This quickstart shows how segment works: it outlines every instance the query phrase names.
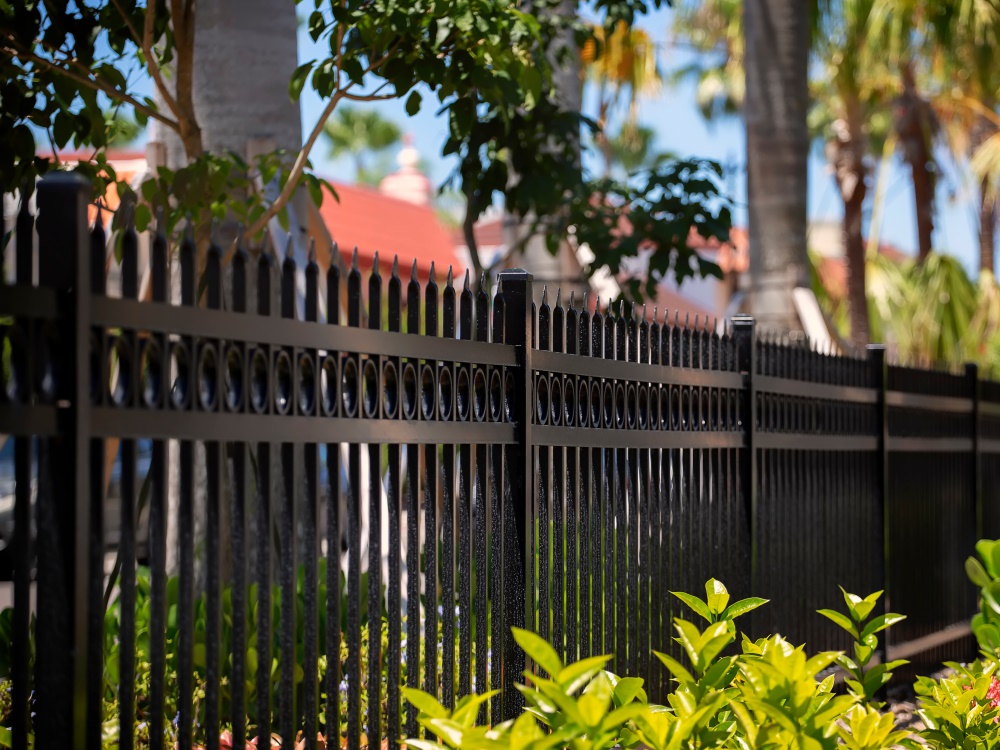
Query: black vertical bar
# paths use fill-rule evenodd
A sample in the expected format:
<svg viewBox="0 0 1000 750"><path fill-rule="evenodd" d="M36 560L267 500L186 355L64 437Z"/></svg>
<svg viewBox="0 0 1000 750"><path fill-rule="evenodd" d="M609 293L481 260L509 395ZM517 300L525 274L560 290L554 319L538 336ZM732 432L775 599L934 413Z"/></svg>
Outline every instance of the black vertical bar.
<svg viewBox="0 0 1000 750"><path fill-rule="evenodd" d="M382 521L381 516L382 486L381 463L381 444L369 443L368 448L369 470L368 507L368 619L369 630L368 657L368 699L367 734L370 745L374 743L381 745L380 711L381 707L381 538ZM382 322L382 284L377 251L374 257L372 270L369 277L368 296L369 311L368 318L369 330L380 330ZM376 382L381 382L383 368L377 356L371 358L377 367ZM376 404L381 400L376 394Z"/></svg>
<svg viewBox="0 0 1000 750"><path fill-rule="evenodd" d="M565 482L564 465L564 450L560 445L549 448L552 464L551 489L550 497L552 550L552 566L550 571L552 620L552 644L561 658L565 660L564 620L565 558L564 522L565 500L563 495ZM552 329L550 343L553 351L562 351L564 330L564 312L560 304L560 297L558 291L552 313ZM553 374L550 379L549 402L549 423L554 425L561 416L561 376Z"/></svg>
<svg viewBox="0 0 1000 750"><path fill-rule="evenodd" d="M246 480L247 464L246 457L247 445L242 442L235 442L228 445L230 489L230 521L232 560L231 610L232 626L232 676L230 692L230 711L233 737L242 742L246 739L246 693L247 613L248 607L246 561ZM235 313L247 313L247 253L242 244L238 244L231 263L232 308ZM237 382L230 385L243 395L243 401L247 400L245 382ZM246 357L246 347L236 349L236 356ZM237 408L245 408L244 404L233 402Z"/></svg>
<svg viewBox="0 0 1000 750"><path fill-rule="evenodd" d="M525 655L513 640L511 629L532 621L531 602L525 585L528 567L532 565L534 553L525 546L533 520L530 515L532 486L534 471L532 464L532 384L531 343L532 275L520 269L501 272L499 276L504 316L504 343L516 347L518 366L514 371L511 413L515 415L515 444L505 447L503 454L504 470L502 562L503 566L503 642L494 641L493 647L503 649L503 709L502 720L513 719L521 713L523 701L513 685L526 666Z"/></svg>
<svg viewBox="0 0 1000 750"><path fill-rule="evenodd" d="M423 513L424 543L423 558L425 615L424 620L424 690L438 697L437 654L437 555L437 494L438 476L437 445L427 443L424 447L424 490ZM432 264L425 292L424 336L438 336L438 289ZM434 420L436 409L428 409L424 416ZM437 403L433 392L437 389L432 389L431 404ZM436 385L438 379L432 376Z"/></svg>
<svg viewBox="0 0 1000 750"><path fill-rule="evenodd" d="M280 657L279 700L279 729L284 748L293 748L295 743L296 711L296 689L294 675L297 665L297 641L296 602L297 598L296 529L297 484L296 480L295 443L285 442L280 444L280 469L282 477L282 500L279 516L279 583L281 596L279 644ZM296 266L293 256L293 245L289 242L281 272L281 317L287 319L295 318L296 302ZM283 403L282 399L294 400L292 394L278 392L276 405L280 413L293 413L291 404ZM290 367L291 373L296 372L295 351L288 347L283 353L293 358Z"/></svg>
<svg viewBox="0 0 1000 750"><path fill-rule="evenodd" d="M256 449L256 514L257 548L254 555L256 565L255 576L257 587L257 638L258 666L256 674L256 693L257 747L270 747L272 719L271 672L268 665L272 664L272 644L273 640L271 564L271 538L273 518L271 488L272 451L270 442L260 441ZM272 287L274 271L270 253L260 252L257 267L257 311L259 315L268 316L272 315ZM262 352L267 362L271 363L271 351L266 346ZM264 404L265 413L270 413L272 399L268 396ZM271 368L269 363L268 395L271 388L270 372Z"/></svg>
<svg viewBox="0 0 1000 750"><path fill-rule="evenodd" d="M490 547L489 551L491 612L490 689L500 691L492 700L490 710L491 723L496 724L503 720L504 712L503 680L504 630L505 617L504 612L503 547L504 543L503 530L503 502L505 487L504 447L495 442L490 449L489 483L490 503ZM499 287L493 301L492 337L493 343L502 343L504 339L504 299ZM503 420L505 411L500 404L496 417ZM496 367L495 371L502 384L503 370Z"/></svg>
<svg viewBox="0 0 1000 750"><path fill-rule="evenodd" d="M475 530L474 549L476 630L475 635L475 649L476 671L473 691L483 693L488 690L487 675L489 640L487 628L488 620L488 595L489 571L487 527L488 518L487 459L487 447L478 442L475 447L475 487L474 500ZM489 340L489 304L484 273L475 297L475 340L485 342ZM484 394L484 419L489 419L489 369L484 366L481 370L486 390ZM485 705L478 715L478 723L485 723L487 716Z"/></svg>
<svg viewBox="0 0 1000 750"><path fill-rule="evenodd" d="M533 479L536 490L534 509L535 517L532 527L537 535L538 563L532 562L532 568L537 568L537 589L535 593L537 613L537 630L532 621L528 620L528 629L535 631L540 637L548 642L552 641L550 630L550 577L551 555L550 543L552 532L550 483L551 479L550 446L533 447L538 465L537 472ZM542 390L547 389L548 372L531 373L534 389L527 391L529 399L535 408L527 413L526 418L533 419L536 412L538 420L547 419L548 403L542 401ZM547 289L543 287L541 304L538 309L537 342L540 351L549 350L551 318L547 297ZM527 596L532 597L530 589ZM530 546L531 535L528 540Z"/></svg>
<svg viewBox="0 0 1000 750"><path fill-rule="evenodd" d="M181 440L179 448L179 585L177 622L179 632L178 679L179 695L177 740L180 750L191 750L193 743L193 731L195 720L193 704L194 678L193 650L194 644L194 496L194 446L190 440ZM192 307L195 302L195 245L189 234L182 242L180 252L181 305ZM193 339L186 337L184 341L189 359L194 360ZM185 396L189 405L194 393L188 392Z"/></svg>
<svg viewBox="0 0 1000 750"><path fill-rule="evenodd" d="M578 542L579 522L580 475L578 471L579 448L567 448L565 452L566 472L566 569L567 573L566 590L566 629L567 661L575 661L580 658L579 592L580 586L579 546ZM567 353L576 354L578 341L578 313L575 308L573 292L571 293L569 307L565 316L565 339L562 347ZM566 404L564 423L578 424L578 409L574 409L578 393L577 378L567 377L564 381L563 403Z"/></svg>
<svg viewBox="0 0 1000 750"><path fill-rule="evenodd" d="M119 583L120 595L119 672L119 741L121 747L132 747L134 739L135 695L135 594L136 578L135 563L136 509L135 478L136 456L134 439L122 439L120 445L121 472L120 477L120 498L121 502L120 535L118 554L120 567ZM122 238L121 292L124 299L136 299L138 291L137 258L138 252L136 230L130 223ZM127 378L130 383L137 383L134 363L138 361L137 341L134 332L126 331L121 334L130 356L119 360L119 378Z"/></svg>
<svg viewBox="0 0 1000 750"><path fill-rule="evenodd" d="M18 436L14 438L15 478L14 535L14 604L13 643L27 644L30 639L30 593L33 552L31 524L31 489L35 441L32 437ZM12 668L12 737L14 750L27 750L30 721L29 694L30 673L29 648L14 649ZM15 284L28 287L33 286L33 249L34 223L28 208L28 197L22 192L20 210L16 221ZM96 295L103 291L103 272L100 287L90 290Z"/></svg>
<svg viewBox="0 0 1000 750"><path fill-rule="evenodd" d="M166 646L165 635L167 609L166 605L167 455L165 439L154 439L151 445L149 519L150 609L149 638L150 645L149 736L150 750L161 750L164 746ZM167 245L163 230L162 222L158 220L156 231L151 244L150 272L151 271L152 302L163 303L167 302ZM161 378L157 401L162 408L166 408L168 378ZM161 356L165 356L166 336L157 335L152 339L160 346Z"/></svg>
<svg viewBox="0 0 1000 750"><path fill-rule="evenodd" d="M77 175L59 172L43 179L38 190L39 284L61 293L58 324L61 360L58 397L70 404L61 410L60 434L43 442L39 463L38 524L37 548L46 552L38 556L35 685L37 714L45 719L36 726L37 747L78 748L100 746L100 725L93 726L94 713L100 711L100 697L90 690L93 683L92 666L101 662L102 638L88 636L88 627L101 612L102 570L90 570L92 548L104 544L100 535L99 498L92 498L90 426L89 361L90 326L88 236L86 206L89 183ZM55 476L45 476L45 468L59 467ZM51 462L49 467L43 467L42 457Z"/></svg>
<svg viewBox="0 0 1000 750"><path fill-rule="evenodd" d="M756 391L753 377L756 371L756 355L757 347L754 332L754 320L748 316L737 316L732 319L734 344L736 351L736 369L742 373L744 381L739 412L740 427L745 437L744 457L740 463L740 496L746 508L745 514L749 522L750 556L749 582L751 593L757 594L760 582L758 576L758 546L757 485L758 479L757 456L754 438L756 431Z"/></svg>
<svg viewBox="0 0 1000 750"><path fill-rule="evenodd" d="M326 694L325 721L324 729L327 737L334 736L340 739L341 625L341 548L340 525L341 462L339 443L326 443L327 486L323 489L326 508L325 542L326 550L326 613L325 646L327 661L325 688ZM327 322L332 325L340 324L340 273L336 262L331 262L327 275ZM326 354L332 362L332 371L326 376L339 379L340 375L339 365L341 361L337 352L331 351ZM333 402L330 410L332 415L341 414L341 403ZM335 259L338 250L335 244L332 252Z"/></svg>
<svg viewBox="0 0 1000 750"><path fill-rule="evenodd" d="M442 459L441 526L441 558L439 562L442 598L441 621L442 640L442 702L450 709L454 704L455 641L454 633L455 601L454 581L455 575L454 514L455 445L443 444L441 448ZM450 266L442 299L442 336L447 339L455 339L455 328L456 298ZM454 402L454 386L450 389L439 389L439 414L441 419L451 418L456 420ZM449 378L453 385L456 381L457 373L452 363L443 362L438 364L438 378Z"/></svg>
<svg viewBox="0 0 1000 750"><path fill-rule="evenodd" d="M420 447L409 443L406 447L406 474L405 497L407 512L407 536L406 555L407 583L407 616L406 641L407 687L416 688L420 685L420 582L419 527L420 519L419 494L420 472ZM411 335L419 335L421 303L416 261L414 260L407 288L407 332ZM405 734L414 738L418 731L416 707L411 702L407 707ZM419 359L407 360L406 366L413 368L412 375L419 383L420 373Z"/></svg>
<svg viewBox="0 0 1000 750"><path fill-rule="evenodd" d="M458 558L457 562L458 578L459 656L459 676L458 693L460 697L471 694L472 618L471 602L472 570L471 529L474 482L472 474L472 449L467 442L458 447L457 511L458 521ZM473 297L469 284L469 274L467 270L459 300L458 336L463 340L471 340L473 333ZM471 366L467 366L468 396L459 395L470 400L466 407L468 421L475 420L475 393L474 372ZM480 610L479 617L486 618L485 612Z"/></svg>
<svg viewBox="0 0 1000 750"><path fill-rule="evenodd" d="M630 564L628 553L629 524L627 520L629 491L628 451L620 448L614 451L614 492L615 514L614 528L615 546L615 569L614 573L616 614L615 623L616 637L614 662L619 674L634 673L630 668L629 656L632 651L629 647L630 629L630 616L633 609L629 604ZM615 358L620 361L626 361L626 324L623 302L614 325L615 349ZM619 383L615 383L612 399L614 425L618 424L617 402Z"/></svg>
<svg viewBox="0 0 1000 750"><path fill-rule="evenodd" d="M972 439L972 446L971 459L973 475L974 507L974 537L976 541L983 538L984 521L983 470L983 458L980 445L981 433L980 404L982 397L982 390L978 367L976 363L966 363L965 368L965 374L969 394L972 401L971 427Z"/></svg>
<svg viewBox="0 0 1000 750"><path fill-rule="evenodd" d="M891 610L891 583L889 579L890 563L890 532L891 508L889 498L889 464L888 441L889 434L888 407L886 398L888 369L885 346L871 344L868 348L868 355L877 397L874 424L878 458L874 477L876 505L875 526L876 531L875 538L881 542L882 553L878 562L876 579L884 593L880 599L878 607L882 615ZM886 631L879 640L879 655L884 663L887 659L887 651L890 638Z"/></svg>
<svg viewBox="0 0 1000 750"><path fill-rule="evenodd" d="M205 441L207 487L206 492L206 549L205 570L207 587L206 594L206 633L205 637L206 657L205 715L206 750L215 750L219 747L222 616L222 596L220 571L221 519L221 502L223 494L222 463L222 444L216 441ZM205 274L207 293L207 308L214 310L221 310L222 285L221 250L213 240L208 247ZM200 405L206 412L218 409L218 395L213 403L206 400ZM201 346L215 345L217 362L222 357L221 341L206 342ZM214 394L222 392L217 380L211 387Z"/></svg>
<svg viewBox="0 0 1000 750"><path fill-rule="evenodd" d="M312 750L316 744L318 729L318 702L319 698L318 667L320 638L319 631L319 583L318 556L319 550L318 527L319 503L319 452L317 442L308 442L303 445L304 483L304 496L302 524L304 566L303 619L303 655L302 712L305 749ZM311 242L305 274L304 318L308 322L317 323L319 314L319 268L316 262L315 245ZM314 383L312 392L299 393L299 413L311 415L321 411ZM319 364L314 349L302 354L302 361L315 369ZM308 379L302 378L300 372L301 387L310 387Z"/></svg>
<svg viewBox="0 0 1000 750"><path fill-rule="evenodd" d="M360 750L362 717L361 712L361 617L360 608L363 594L361 590L361 478L360 445L353 441L348 447L348 493L347 498L348 548L347 595L347 659L344 676L348 684L347 719L347 750ZM347 281L347 308L348 326L360 327L361 303L361 276L357 263L356 247ZM355 408L360 411L360 357L353 354L343 361L346 368L352 361L359 382L355 383Z"/></svg>
<svg viewBox="0 0 1000 750"><path fill-rule="evenodd" d="M388 555L387 617L388 623L387 725L386 732L390 750L396 750L399 744L400 730L400 660L404 658L401 643L401 558L400 519L401 515L400 444L395 442L388 445L388 483L387 487ZM401 307L402 303L401 282L398 273L398 258L394 258L391 276L388 285L388 330L394 332L401 331ZM400 358L390 359L399 383L402 378ZM404 409L398 402L395 407L397 414Z"/></svg>

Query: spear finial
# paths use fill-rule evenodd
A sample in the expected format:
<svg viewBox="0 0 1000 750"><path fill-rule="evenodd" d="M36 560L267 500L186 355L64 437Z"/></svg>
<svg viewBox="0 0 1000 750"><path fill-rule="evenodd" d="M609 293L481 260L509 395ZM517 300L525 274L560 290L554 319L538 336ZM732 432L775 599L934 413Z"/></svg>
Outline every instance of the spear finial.
<svg viewBox="0 0 1000 750"><path fill-rule="evenodd" d="M414 258L411 269L411 281L417 281L418 275L417 262L415 258Z"/></svg>
<svg viewBox="0 0 1000 750"><path fill-rule="evenodd" d="M468 291L470 287L470 273L467 267L464 278L463 289Z"/></svg>
<svg viewBox="0 0 1000 750"><path fill-rule="evenodd" d="M399 270L398 254L394 256L392 271L392 276L398 278L398 268Z"/></svg>
<svg viewBox="0 0 1000 750"><path fill-rule="evenodd" d="M308 255L308 262L312 264L316 263L316 250L315 239L313 236L310 240Z"/></svg>
<svg viewBox="0 0 1000 750"><path fill-rule="evenodd" d="M352 270L358 271L358 249L356 245L355 245L353 250L351 266Z"/></svg>

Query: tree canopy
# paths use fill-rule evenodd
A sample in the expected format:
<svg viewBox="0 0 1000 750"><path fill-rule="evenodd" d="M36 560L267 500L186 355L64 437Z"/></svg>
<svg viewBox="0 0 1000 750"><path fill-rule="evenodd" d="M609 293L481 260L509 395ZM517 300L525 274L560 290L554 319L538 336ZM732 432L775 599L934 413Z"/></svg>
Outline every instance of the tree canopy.
<svg viewBox="0 0 1000 750"><path fill-rule="evenodd" d="M576 230L566 207L594 201L622 210L680 189L679 174L698 174L704 187L691 207L673 218L722 239L728 231L729 207L719 193L715 166L694 159L618 185L614 191L580 171L578 150L580 128L594 129L596 123L561 106L553 83L552 62L576 54L599 35L581 19L549 12L554 0L539 0L528 5L506 0L353 0L299 2L310 36L330 53L299 65L288 85L293 101L309 86L325 102L299 153L268 153L248 164L244 154L206 152L190 87L196 65L192 42L197 11L194 0L147 3L121 0L88 3L53 0L41 2L0 3L0 63L4 76L0 126L0 182L5 190L21 189L54 165L37 153L41 141L57 152L68 145L95 150L93 162L79 166L93 178L95 198L112 182L128 193L104 155L112 130L103 113L112 104L131 111L140 126L152 119L180 135L188 162L176 170L164 169L143 185L133 217L140 231L160 213L170 234L187 218L236 217L257 235L303 183L318 203L324 199L324 182L309 170L309 153L338 107L388 99L402 99L409 115L428 105L447 116L449 133L441 152L457 165L446 183L469 198L468 211L476 217L499 197L512 215L535 217L538 228L551 234ZM591 5L603 31L630 26L649 7L659 7L663 0L599 0ZM665 258L653 265L686 274L700 267L686 243L687 231L677 231L678 244L652 246ZM620 237L596 236L600 223L581 232L602 241L604 259L629 250ZM276 200L267 200L257 186L261 183L281 186ZM568 30L576 48L555 49ZM152 81L158 97L142 95L142 81ZM588 211L577 211L574 222L592 221Z"/></svg>

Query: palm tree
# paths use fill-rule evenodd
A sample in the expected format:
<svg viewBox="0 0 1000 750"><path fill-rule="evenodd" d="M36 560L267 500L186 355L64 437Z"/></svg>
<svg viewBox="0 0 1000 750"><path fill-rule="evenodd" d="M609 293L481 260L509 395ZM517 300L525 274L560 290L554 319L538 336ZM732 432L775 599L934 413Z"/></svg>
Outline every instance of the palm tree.
<svg viewBox="0 0 1000 750"><path fill-rule="evenodd" d="M608 146L613 162L628 174L644 169L654 168L658 165L674 157L672 153L655 150L656 131L652 128L638 123L625 122L616 135L608 140Z"/></svg>
<svg viewBox="0 0 1000 750"><path fill-rule="evenodd" d="M381 153L398 144L402 136L399 126L383 117L375 109L357 108L341 106L324 126L324 135L330 144L330 155L334 158L346 155L353 159L355 167L355 177L358 182L370 183L377 180L375 176L369 173L366 162L367 156Z"/></svg>
<svg viewBox="0 0 1000 750"><path fill-rule="evenodd" d="M606 34L603 26L597 25L592 28L592 36L584 45L580 53L586 77L597 86L598 93L597 132L595 141L604 158L605 175L609 175L615 161L614 148L606 131L610 117L627 95L626 125L636 125L639 99L658 93L662 81L662 74L658 67L655 44L645 31L620 22L612 33Z"/></svg>
<svg viewBox="0 0 1000 750"><path fill-rule="evenodd" d="M881 106L892 91L895 83L871 42L870 29L874 0L841 0L833 5L822 19L816 41L817 57L821 62L813 83L814 104L810 117L813 133L821 138L844 205L843 233L848 275L847 296L852 343L861 347L871 340L865 279L866 257L863 235L863 210L867 194L872 150L887 133L888 123Z"/></svg>
<svg viewBox="0 0 1000 750"><path fill-rule="evenodd" d="M809 136L807 122L809 105L808 68L812 19L809 4L798 0L746 0L743 19L745 46L745 99L744 112L747 142L748 199L751 276L750 309L764 327L787 330L800 328L790 289L809 285L806 245Z"/></svg>

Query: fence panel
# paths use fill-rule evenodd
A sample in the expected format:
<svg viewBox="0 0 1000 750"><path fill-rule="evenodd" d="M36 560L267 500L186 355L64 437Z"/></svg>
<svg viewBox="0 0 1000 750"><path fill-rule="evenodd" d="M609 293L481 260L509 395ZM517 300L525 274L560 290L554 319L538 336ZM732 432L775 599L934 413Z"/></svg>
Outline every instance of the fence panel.
<svg viewBox="0 0 1000 750"><path fill-rule="evenodd" d="M780 632L794 643L805 642L815 649L845 649L850 645L847 635L815 612L822 607L838 606L840 584L849 591L867 593L879 589L882 578L881 489L879 482L879 397L873 360L821 353L770 338L756 340L753 387L754 414L752 443L756 458L754 591L772 602L758 611L754 626L758 635Z"/></svg>
<svg viewBox="0 0 1000 750"><path fill-rule="evenodd" d="M566 660L614 653L613 670L643 677L651 701L663 701L671 686L652 649L678 653L670 618L696 619L670 592L700 592L710 576L725 582L734 598L754 594L773 600L749 619L751 633L780 632L814 650L849 645L815 609L838 604L837 584L862 594L886 587L889 607L910 617L892 632L888 656L927 659L970 656L966 622L976 603L961 567L978 534L1000 536L1000 388L971 369L960 375L886 366L882 349L860 358L823 354L803 345L757 337L748 317L724 327L542 292L523 270L503 271L494 294L470 281L377 262L365 277L356 261L346 273L240 246L224 250L207 239L120 236L120 259L108 255L104 229L87 225L86 183L61 175L39 185L37 220L24 203L17 220L12 278L0 290L0 343L3 347L0 467L10 479L10 519L0 518L0 572L12 581L10 686L13 745L97 746L103 731L116 731L120 747L219 747L223 729L268 745L272 734L316 748L318 734L351 750L417 733L416 709L402 700L402 686L425 688L448 706L470 691L501 690L480 713L482 723L514 716L522 704L514 685L526 664L509 628L525 626L545 636Z"/></svg>

